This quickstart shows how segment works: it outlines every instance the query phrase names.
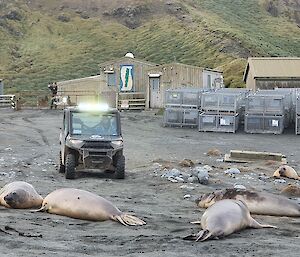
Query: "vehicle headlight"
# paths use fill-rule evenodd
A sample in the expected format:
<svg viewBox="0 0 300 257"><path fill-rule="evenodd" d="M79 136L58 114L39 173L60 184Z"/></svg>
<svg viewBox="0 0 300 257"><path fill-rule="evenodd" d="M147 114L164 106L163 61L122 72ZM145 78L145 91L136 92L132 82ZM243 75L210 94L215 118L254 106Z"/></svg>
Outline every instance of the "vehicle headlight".
<svg viewBox="0 0 300 257"><path fill-rule="evenodd" d="M68 96L67 98L66 96L62 98L62 102L65 104L67 104L68 100Z"/></svg>
<svg viewBox="0 0 300 257"><path fill-rule="evenodd" d="M83 142L82 140L74 139L70 139L70 141L69 142L76 147L82 147L80 146L84 143Z"/></svg>
<svg viewBox="0 0 300 257"><path fill-rule="evenodd" d="M122 146L123 145L123 141L121 140L115 140L117 141L113 141L112 144L113 146L118 147Z"/></svg>

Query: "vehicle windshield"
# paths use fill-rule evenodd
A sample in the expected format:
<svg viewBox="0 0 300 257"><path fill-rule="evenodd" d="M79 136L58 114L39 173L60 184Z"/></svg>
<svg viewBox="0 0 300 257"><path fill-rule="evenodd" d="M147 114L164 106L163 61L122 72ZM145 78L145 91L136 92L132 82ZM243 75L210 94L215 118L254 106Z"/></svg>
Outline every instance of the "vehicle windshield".
<svg viewBox="0 0 300 257"><path fill-rule="evenodd" d="M99 136L118 136L117 119L117 115L113 113L98 113L72 112L71 115L71 135L85 135L92 136L90 135Z"/></svg>

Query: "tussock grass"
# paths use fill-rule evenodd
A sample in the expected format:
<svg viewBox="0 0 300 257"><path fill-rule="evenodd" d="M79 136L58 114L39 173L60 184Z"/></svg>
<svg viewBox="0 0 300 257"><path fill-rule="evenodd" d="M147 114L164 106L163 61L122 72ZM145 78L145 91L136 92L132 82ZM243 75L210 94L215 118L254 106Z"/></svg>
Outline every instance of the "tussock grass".
<svg viewBox="0 0 300 257"><path fill-rule="evenodd" d="M247 56L300 56L300 29L292 22L282 17L273 17L263 9L258 0L245 1L241 0L232 1L222 0L201 0L187 1L181 0L192 22L186 22L167 14L155 15L141 26L135 29L129 29L115 20L98 16L83 20L78 14L71 12L66 15L71 18L69 22L58 21L56 14L30 9L25 5L20 5L18 10L23 16L22 21L6 20L0 20L0 78L4 79L6 93L24 90L37 90L46 88L49 82L72 79L98 74L98 64L105 61L121 57L127 52L133 52L137 58L159 63L165 63L175 61L198 66L214 68L219 67L224 71L226 86L237 87L243 86L242 78Z"/></svg>

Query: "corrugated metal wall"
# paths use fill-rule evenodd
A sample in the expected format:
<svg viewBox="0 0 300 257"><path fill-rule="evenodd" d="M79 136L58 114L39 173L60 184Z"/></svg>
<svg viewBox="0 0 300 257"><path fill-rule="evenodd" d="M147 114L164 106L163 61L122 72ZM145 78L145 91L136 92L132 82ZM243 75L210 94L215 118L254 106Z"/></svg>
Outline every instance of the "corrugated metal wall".
<svg viewBox="0 0 300 257"><path fill-rule="evenodd" d="M282 88L300 88L300 78L290 79L275 79L269 78L271 79L256 79L256 90L259 89L265 89Z"/></svg>

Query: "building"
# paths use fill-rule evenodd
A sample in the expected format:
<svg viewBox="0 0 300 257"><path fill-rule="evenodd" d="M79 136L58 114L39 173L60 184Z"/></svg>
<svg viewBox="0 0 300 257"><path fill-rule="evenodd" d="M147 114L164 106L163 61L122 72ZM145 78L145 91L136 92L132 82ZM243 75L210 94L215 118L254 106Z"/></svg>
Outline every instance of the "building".
<svg viewBox="0 0 300 257"><path fill-rule="evenodd" d="M116 92L118 100L117 99L117 104L121 105L126 102L126 104L130 104L131 109L143 109L149 107L146 103L147 103L146 98L147 89L149 84L148 71L149 69L158 65L158 64L134 58L134 57L130 52L123 57L115 60L105 62L100 64L100 77L101 75L100 88L104 91L112 91Z"/></svg>
<svg viewBox="0 0 300 257"><path fill-rule="evenodd" d="M173 88L182 88L187 87L211 89L216 88L220 88L223 83L223 79L222 72L210 69L189 65L178 63L170 63L166 64L160 65L154 68L149 69L148 75L149 79L149 85L147 93L147 97L149 101L148 106L151 108L159 108L163 107L164 99L164 93L166 89Z"/></svg>
<svg viewBox="0 0 300 257"><path fill-rule="evenodd" d="M162 108L164 105L164 93L166 89L171 88L193 87L200 88L210 88L221 87L223 79L222 72L190 65L176 63L164 64L162 65L135 58L130 52L125 56L118 59L105 62L99 65L100 75L81 79L58 82L58 91L64 95L75 94L70 102L78 103L80 92L88 91L91 95L108 97L112 100L114 95L114 100L109 101L110 104L122 108L136 109L155 108Z"/></svg>
<svg viewBox="0 0 300 257"><path fill-rule="evenodd" d="M98 99L99 92L101 92L100 84L100 80L101 78L98 74L97 76L93 76L82 78L75 79L71 80L61 81L57 82L58 92L57 94L63 96L69 96L70 98L71 103L76 104L81 103L79 102L93 101L97 101Z"/></svg>
<svg viewBox="0 0 300 257"><path fill-rule="evenodd" d="M286 88L300 88L300 57L266 57L260 58L252 57L247 59L248 61L245 70L243 79L246 84L246 88L254 90L261 89Z"/></svg>

